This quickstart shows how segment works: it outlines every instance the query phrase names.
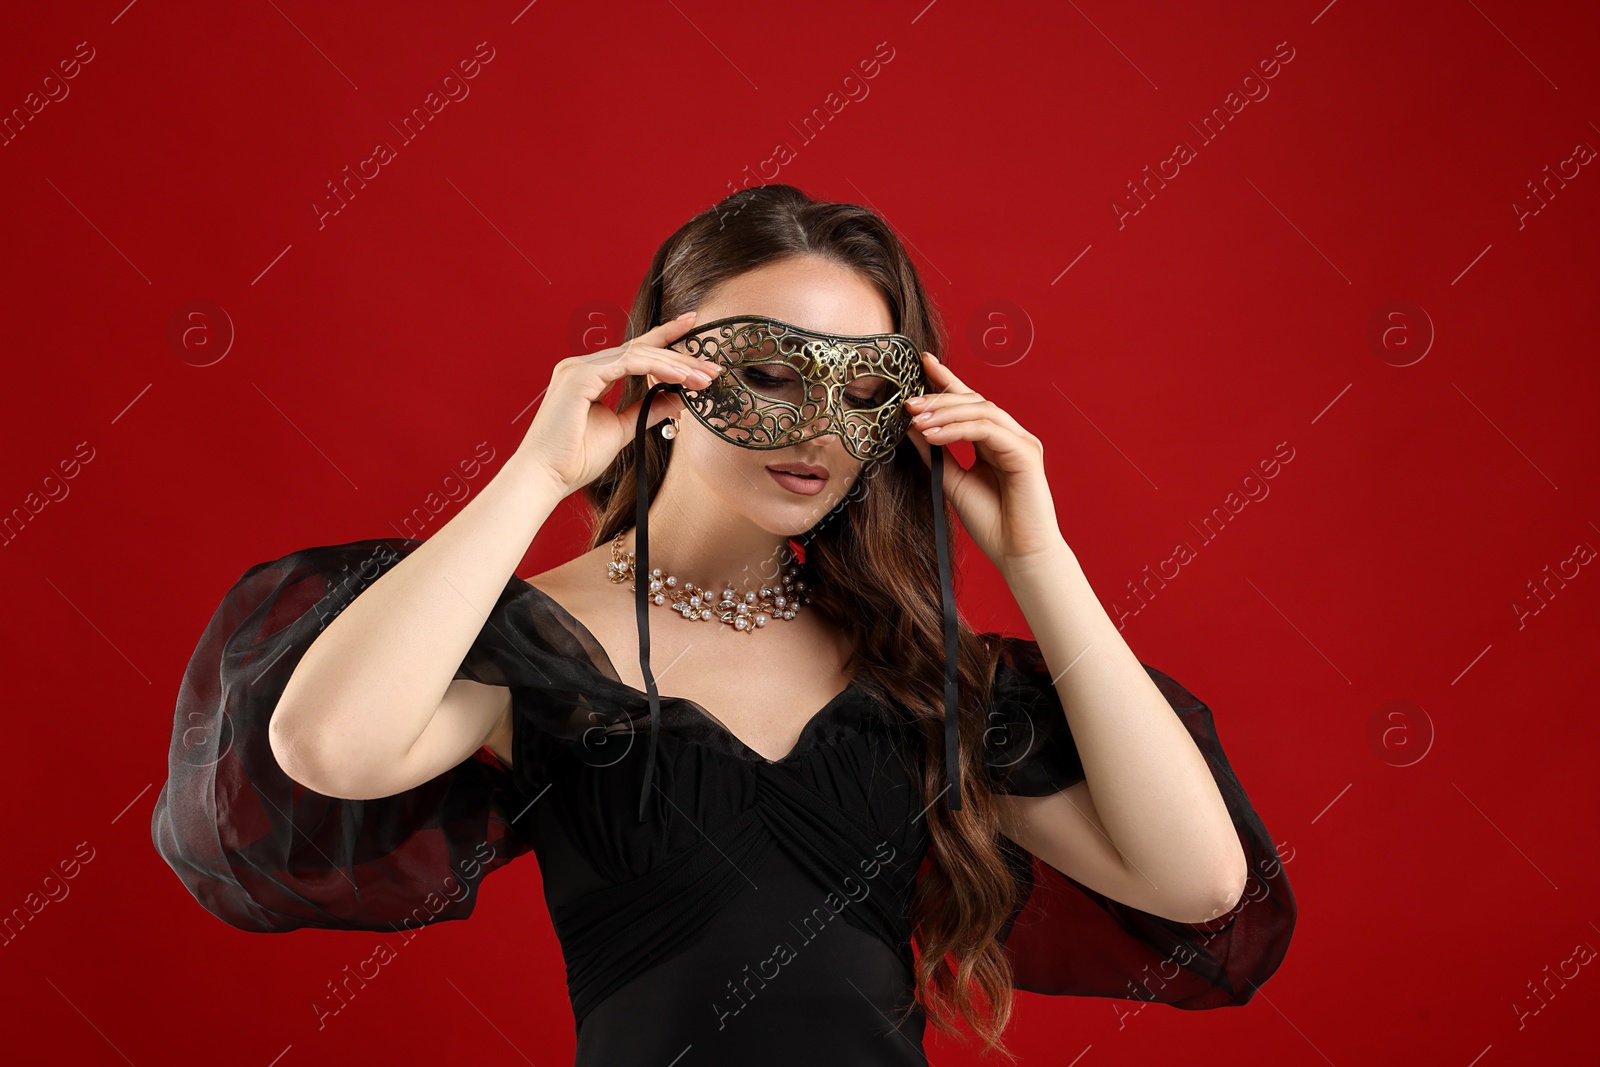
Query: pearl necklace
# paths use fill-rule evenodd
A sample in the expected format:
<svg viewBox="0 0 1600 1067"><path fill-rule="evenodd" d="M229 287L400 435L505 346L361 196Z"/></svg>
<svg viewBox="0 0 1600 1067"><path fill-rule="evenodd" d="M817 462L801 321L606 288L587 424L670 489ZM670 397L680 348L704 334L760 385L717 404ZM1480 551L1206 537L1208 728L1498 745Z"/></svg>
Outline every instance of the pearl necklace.
<svg viewBox="0 0 1600 1067"><path fill-rule="evenodd" d="M796 566L791 565L784 572L781 589L763 585L759 593L746 591L741 598L730 581L725 583L719 597L709 589L662 573L662 568L652 568L648 598L653 604L663 605L671 598L671 607L687 619L710 621L715 618L741 632L752 633L765 626L773 617L792 621L801 605L805 585ZM635 552L622 550L625 530L618 533L612 544L612 562L608 564L608 577L613 584L630 583L629 590L635 590Z"/></svg>

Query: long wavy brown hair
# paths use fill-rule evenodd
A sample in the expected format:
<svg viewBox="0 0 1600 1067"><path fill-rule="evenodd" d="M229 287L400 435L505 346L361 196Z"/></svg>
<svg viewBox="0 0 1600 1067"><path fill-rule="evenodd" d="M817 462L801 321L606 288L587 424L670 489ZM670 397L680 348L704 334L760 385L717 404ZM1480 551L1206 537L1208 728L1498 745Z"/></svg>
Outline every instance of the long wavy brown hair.
<svg viewBox="0 0 1600 1067"><path fill-rule="evenodd" d="M958 616L959 723L963 790L961 811L947 807L943 753L943 617L928 469L908 438L885 460L863 467L857 486L803 537L809 608L853 636L855 680L866 691L897 698L926 741L922 791L932 844L911 903L917 998L936 1029L959 1034L952 1022L957 1012L990 1049L1016 1060L1001 1038L1012 1011L1012 971L996 936L1018 903L1019 886L999 850L996 802L978 758L998 652ZM629 315L628 339L703 303L722 282L749 270L790 257L823 256L873 281L887 299L897 331L936 355L944 349L944 326L903 246L882 217L860 205L815 200L791 185L771 184L738 191L685 223L658 247ZM590 510L590 550L634 524L637 486L636 447L631 442L583 493ZM660 484L673 449L670 440L647 434L644 465L652 499ZM617 412L642 399L649 386L644 375L625 377ZM955 514L946 500L940 517L948 544L954 546Z"/></svg>

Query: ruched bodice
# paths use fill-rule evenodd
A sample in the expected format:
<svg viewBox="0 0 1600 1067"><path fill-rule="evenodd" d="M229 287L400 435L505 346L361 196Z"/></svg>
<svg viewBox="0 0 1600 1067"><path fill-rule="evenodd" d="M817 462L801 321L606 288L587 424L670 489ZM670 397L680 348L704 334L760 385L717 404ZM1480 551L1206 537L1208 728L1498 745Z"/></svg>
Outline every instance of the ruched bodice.
<svg viewBox="0 0 1600 1067"><path fill-rule="evenodd" d="M909 904L928 839L916 786L920 755L879 703L853 681L808 718L789 754L771 761L748 747L704 708L686 698L662 697L655 788L658 797L641 823L628 808L648 752L636 727L648 695L619 681L613 665L593 634L545 591L531 585L517 597L533 615L542 641L559 656L567 639L575 642L597 675L588 688L591 727L573 744L552 745L537 709L549 710L544 689L514 690L512 775L539 812L526 831L544 873L546 902L562 945L580 1045L580 1058L658 1055L663 1042L703 1040L772 1060L771 1031L762 1021L825 1010L829 1025L795 1062L850 1056L872 1048L872 1063L919 1063L924 1018L914 1003ZM605 715L592 707L603 696L614 702Z"/></svg>

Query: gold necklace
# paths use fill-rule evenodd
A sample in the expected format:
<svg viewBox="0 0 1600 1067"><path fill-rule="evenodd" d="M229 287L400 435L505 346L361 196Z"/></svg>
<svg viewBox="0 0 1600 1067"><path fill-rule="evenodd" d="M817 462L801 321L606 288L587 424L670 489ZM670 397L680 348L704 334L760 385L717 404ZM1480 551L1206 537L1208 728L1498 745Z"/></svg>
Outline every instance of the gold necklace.
<svg viewBox="0 0 1600 1067"><path fill-rule="evenodd" d="M798 567L792 564L785 570L781 587L763 586L759 592L747 591L740 597L731 581L725 582L720 593L664 573L660 567L652 568L647 600L656 605L669 604L685 618L701 621L719 620L741 632L752 633L765 626L773 617L792 621L804 599L805 583L799 576ZM628 589L636 591L634 551L623 552L624 529L618 533L612 544L612 560L608 565L608 576L612 584L630 583Z"/></svg>

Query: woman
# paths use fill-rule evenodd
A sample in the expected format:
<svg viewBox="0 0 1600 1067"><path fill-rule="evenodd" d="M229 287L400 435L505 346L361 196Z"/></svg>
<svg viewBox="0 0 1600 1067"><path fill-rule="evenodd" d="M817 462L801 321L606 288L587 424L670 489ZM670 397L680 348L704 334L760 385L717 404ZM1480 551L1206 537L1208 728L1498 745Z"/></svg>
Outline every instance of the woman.
<svg viewBox="0 0 1600 1067"><path fill-rule="evenodd" d="M521 446L480 494L426 542L390 538L308 549L249 569L224 600L188 666L153 834L158 849L207 909L242 929L332 928L398 931L470 915L482 877L529 850L537 854L578 1026L577 1062L921 1064L926 1019L947 1030L958 1016L999 1050L1015 989L1202 1008L1245 1003L1284 958L1296 905L1272 841L1226 761L1206 706L1166 675L1137 661L1099 605L1058 528L1038 439L931 356L942 327L899 240L873 212L776 185L745 189L687 223L658 248L630 321L657 324L615 349L561 361ZM954 519L943 495L1006 580L1037 639L974 632L950 610L946 550ZM512 573L552 509L581 488L595 516L589 551L526 582ZM943 466L939 445L972 441L975 467ZM625 383L614 411L600 401L619 378Z"/></svg>

